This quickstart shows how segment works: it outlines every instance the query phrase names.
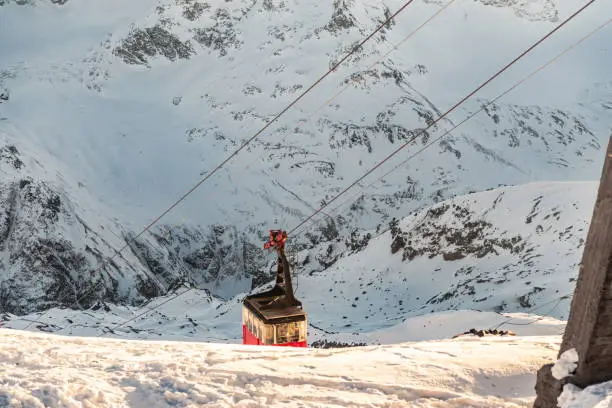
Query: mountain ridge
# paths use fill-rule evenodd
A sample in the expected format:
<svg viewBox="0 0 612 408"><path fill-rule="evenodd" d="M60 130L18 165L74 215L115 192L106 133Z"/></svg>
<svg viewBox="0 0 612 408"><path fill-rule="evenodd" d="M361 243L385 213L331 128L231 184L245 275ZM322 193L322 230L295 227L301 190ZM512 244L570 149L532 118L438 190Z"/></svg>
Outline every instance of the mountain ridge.
<svg viewBox="0 0 612 408"><path fill-rule="evenodd" d="M359 0L307 5L277 1L220 2L172 1L157 5L140 0L104 13L98 7L86 10L76 2L32 2L3 3L2 25L18 42L0 41L7 54L0 71L3 98L0 106L1 188L4 206L4 259L0 279L15 290L12 302L19 300L18 286L27 290L30 280L16 285L13 277L29 273L38 293L26 308L11 306L11 312L30 312L52 305L74 306L74 289L60 295L51 290L69 276L81 295L100 282L84 306L101 299L136 306L181 284L196 284L226 299L262 284L270 277L268 260L257 250L269 228L294 226L394 149L432 122L452 99L452 93L429 92L426 86L442 69L418 50L431 44L417 35L408 51L399 50L371 70L364 68L443 5L439 2L417 3L413 12L399 16L315 93L307 97L260 140L256 140L163 222L136 240L140 225L147 225L154 211L166 209L171 197L180 196L306 87L319 71L323 71L399 5L399 1L381 5ZM311 249L320 267L329 268L341 258L338 252L320 253L318 246L340 238L350 243L343 249L360 247L368 233L388 228L389 222L455 196L505 185L518 185L537 180L594 180L599 173L602 140L611 132L609 78L567 109L551 99L547 104L498 103L363 193L347 209L329 216L322 226L315 225L295 243L296 249ZM574 6L547 1L486 1L447 11L441 16L465 29L464 14L476 19L484 13L502 27L523 27L534 37ZM419 137L408 150L418 149L458 120L454 116ZM37 219L26 227L28 214L16 213L12 196L23 198ZM345 94L310 120L325 98L347 86ZM481 108L489 100L484 96L460 108L457 117ZM459 60L457 70L465 75L466 86L480 77L480 66L463 72ZM27 241L38 248L27 255L14 242ZM462 35L468 43L480 33L476 27ZM68 25L71 13L81 13L82 23ZM48 267L32 272L39 255ZM487 60L492 67L504 59L491 54ZM69 254L72 265L49 249ZM124 260L114 252L128 244ZM19 197L23 188L37 192ZM507 54L519 45L508 44Z"/></svg>

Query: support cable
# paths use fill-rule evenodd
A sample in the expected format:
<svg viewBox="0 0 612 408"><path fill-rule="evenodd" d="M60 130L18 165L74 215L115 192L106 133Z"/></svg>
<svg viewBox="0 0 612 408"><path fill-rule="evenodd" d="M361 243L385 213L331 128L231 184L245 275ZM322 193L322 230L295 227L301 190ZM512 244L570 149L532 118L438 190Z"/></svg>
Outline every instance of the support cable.
<svg viewBox="0 0 612 408"><path fill-rule="evenodd" d="M401 167L430 147L454 131L463 124L520 86L540 72L557 61L565 55L580 45L589 38L612 22L612 17L587 34L579 40L568 47L554 57L538 68L487 103L482 105L480 109L472 113L462 121L432 140L426 145L413 153L403 161L376 179L366 186L359 189L360 191L330 210L327 214L334 214L338 212L340 208L353 201L360 195L362 191L371 187L376 183ZM299 235L303 232L301 232L295 235Z"/></svg>
<svg viewBox="0 0 612 408"><path fill-rule="evenodd" d="M252 136L244 142L241 146L228 156L211 171L207 173L204 177L172 204L131 239L134 240L140 237L176 207L231 160L289 110L307 94L312 90L351 56L360 49L367 42L386 26L397 16L407 8L415 0L407 0L396 12L391 15L371 33L356 46L351 49L342 59L336 63L324 74L309 87L277 114ZM91 272L92 275L100 271L104 265L110 262L119 254L130 246L126 238L126 243L109 258L100 263L96 269ZM77 299L77 303L84 298L97 289L100 283L92 288L92 290L87 292ZM38 322L45 316L44 312L37 321L29 323L25 328L29 328L33 323Z"/></svg>
<svg viewBox="0 0 612 408"><path fill-rule="evenodd" d="M352 188L394 156L418 138L422 134L426 134L426 131L434 126L447 116L471 97L499 76L505 71L550 37L588 7L596 1L591 0L588 2L549 32L524 51L503 67L466 96L460 100L426 127L417 131L415 135L384 158L336 195L332 199L325 203L320 208L289 231L287 235L290 235L303 225L305 224L324 209Z"/></svg>
<svg viewBox="0 0 612 408"><path fill-rule="evenodd" d="M438 140L449 133L484 109L485 107L498 100L559 59L564 55L611 22L611 18L575 43L544 64L494 99L478 111L474 113L427 145L416 152L398 166L395 167L374 182L387 175L405 163L405 162L419 154ZM442 115L433 123L420 132L426 131L430 127L441 120L496 77L548 38L555 32L594 2L596 0L592 0L584 6L534 44L490 78ZM290 235L309 220L319 213L324 208L355 185L406 146L416 139L417 135L397 149L337 195L331 200L314 213L291 230ZM193 289L193 287L181 293L175 295L163 303L136 316L120 325L114 327L113 330L118 327L143 315L184 294ZM557 303L551 311L555 309L564 297L560 297ZM332 212L345 204L345 202L332 210ZM528 324L534 324L537 320ZM507 322L501 324L512 324ZM552 302L547 302L543 306Z"/></svg>

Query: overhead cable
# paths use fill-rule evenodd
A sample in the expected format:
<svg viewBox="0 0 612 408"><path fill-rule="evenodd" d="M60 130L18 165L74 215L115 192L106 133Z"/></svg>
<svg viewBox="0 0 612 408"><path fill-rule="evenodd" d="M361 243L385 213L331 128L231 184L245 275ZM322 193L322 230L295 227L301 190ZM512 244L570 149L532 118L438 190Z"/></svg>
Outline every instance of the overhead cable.
<svg viewBox="0 0 612 408"><path fill-rule="evenodd" d="M323 204L320 208L289 231L288 234L290 235L303 225L305 224L318 214L325 208L351 189L365 178L406 147L417 139L421 134L426 134L427 130L433 127L471 97L499 76L505 71L546 40L577 16L589 6L597 0L590 0L578 10L520 54L472 91L466 96L454 104L454 105L423 129L418 130L415 135L384 158L345 188L331 199Z"/></svg>

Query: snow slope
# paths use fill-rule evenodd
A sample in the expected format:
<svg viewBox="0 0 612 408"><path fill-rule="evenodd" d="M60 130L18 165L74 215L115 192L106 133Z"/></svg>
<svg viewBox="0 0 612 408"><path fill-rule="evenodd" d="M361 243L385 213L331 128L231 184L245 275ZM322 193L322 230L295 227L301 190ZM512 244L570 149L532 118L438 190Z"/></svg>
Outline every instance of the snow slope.
<svg viewBox="0 0 612 408"><path fill-rule="evenodd" d="M25 234L11 236L9 241L31 240L39 247L44 238L67 254L58 265L46 261L33 273L39 250L29 259L1 264L0 277L6 287L25 293L26 305L11 299L8 310L21 313L57 305L75 305L73 298L83 297L86 307L99 298L130 305L167 292L177 284L188 281L227 299L263 283L267 275L265 259L256 251L269 227L290 228L438 115L583 3L577 0L563 1L546 0L457 2L377 66L371 65L445 3L419 0L293 110L172 213L159 228L135 241L131 237L272 117L402 2L339 1L327 2L232 0L202 2L191 0L82 2L78 1L3 1L0 16L0 149L16 148L25 163L36 160L38 164L16 170L4 165L0 169L2 193L8 196L29 177L61 197L71 218L81 218L88 227L66 226L67 218L16 229ZM407 171L397 171L365 191L362 204L341 214L347 222L335 228L344 239L354 228L370 230L449 197L499 186L546 180L596 180L601 164L601 146L611 132L609 57L606 33L601 33L512 98L500 102L410 163ZM419 141L410 151L441 132L597 24L610 12L610 2L597 2L575 22L455 114ZM108 261L127 242L126 258L89 277L102 260ZM19 247L1 242L6 259L19 258ZM320 240L328 240L328 226L309 231ZM61 294L53 288L62 285L63 276L74 290ZM348 89L330 104L325 101L348 85ZM93 234L103 236L105 243L92 243ZM89 282L102 283L89 294ZM300 239L301 246L313 245L309 239ZM30 274L28 281L14 278Z"/></svg>
<svg viewBox="0 0 612 408"><path fill-rule="evenodd" d="M70 187L74 180L68 168L55 158L22 141L17 146L8 142L0 133L0 234L0 310L16 313L24 313L63 304L88 307L101 297L115 302L131 304L143 301L145 297L164 292L179 280L179 276L154 275L150 266L142 262L134 252L127 251L117 255L117 250L125 243L121 225L117 218L110 218L111 209L95 199L85 185L79 184L77 190ZM58 181L48 181L56 177Z"/></svg>
<svg viewBox="0 0 612 408"><path fill-rule="evenodd" d="M54 336L0 329L0 406L13 407L77 406L114 407L140 406L157 407L179 406L184 407L403 407L528 407L533 402L536 369L555 357L560 337L462 338L451 340L332 350L292 349L195 343L133 341Z"/></svg>
<svg viewBox="0 0 612 408"><path fill-rule="evenodd" d="M118 338L123 339L199 341L242 344L242 331L240 308L220 308L218 303L208 302L205 294L194 291L163 305L159 304L172 298L162 296L141 309L111 306L81 312L68 309L48 311L39 323L29 325L41 316L36 315L24 316L2 315L1 327L42 331L62 335ZM548 335L558 335L563 332L566 322L555 318L525 313L501 313L460 310L447 312L431 313L399 320L392 326L368 332L334 331L325 330L310 321L308 329L309 345L316 348L324 348L358 344L367 345L394 344L400 342L447 339L473 329L480 330L492 329L509 330L521 336ZM153 312L148 308L159 306ZM389 321L380 323L389 325Z"/></svg>
<svg viewBox="0 0 612 408"><path fill-rule="evenodd" d="M563 393L558 399L558 404L560 408L610 408L612 405L612 382L605 382L607 383L596 384L583 389L581 389L571 384L564 386Z"/></svg>
<svg viewBox="0 0 612 408"><path fill-rule="evenodd" d="M458 309L472 309L490 311L524 312L537 307L538 313L566 319L596 194L597 183L534 183L522 186L506 187L454 198L418 212L395 223L389 231L362 236L354 240L357 244L351 250L351 242L334 241L297 255L295 263L298 296L308 307L312 322L328 330L369 331L402 318L431 312Z"/></svg>

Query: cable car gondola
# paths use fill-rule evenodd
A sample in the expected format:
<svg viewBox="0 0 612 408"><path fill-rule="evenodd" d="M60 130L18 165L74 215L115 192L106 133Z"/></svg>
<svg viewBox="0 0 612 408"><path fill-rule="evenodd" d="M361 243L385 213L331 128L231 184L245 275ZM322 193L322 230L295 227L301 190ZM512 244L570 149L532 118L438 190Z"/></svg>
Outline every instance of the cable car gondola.
<svg viewBox="0 0 612 408"><path fill-rule="evenodd" d="M273 248L278 252L276 283L272 289L262 293L246 296L243 302L242 316L243 326L243 344L301 347L307 347L307 317L302 307L302 303L295 298L291 282L290 269L284 250L284 244L287 238L286 232L281 230L270 230L270 241L264 245L264 249Z"/></svg>

